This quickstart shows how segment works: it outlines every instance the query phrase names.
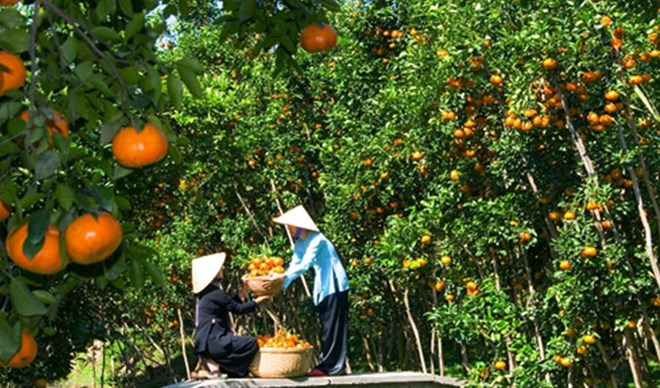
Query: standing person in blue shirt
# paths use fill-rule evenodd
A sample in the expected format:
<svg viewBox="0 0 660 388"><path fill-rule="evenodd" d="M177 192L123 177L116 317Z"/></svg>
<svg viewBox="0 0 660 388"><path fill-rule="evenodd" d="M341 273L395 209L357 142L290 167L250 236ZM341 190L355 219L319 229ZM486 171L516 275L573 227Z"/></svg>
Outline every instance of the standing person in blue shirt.
<svg viewBox="0 0 660 388"><path fill-rule="evenodd" d="M349 302L348 295L349 285L347 276L336 248L328 238L321 233L303 206L299 206L290 210L273 221L284 225L295 239L294 249L290 265L284 273L275 276L273 282L283 281L283 289L289 288L290 284L313 266L315 273L313 291L313 301L319 314L321 330L321 351L318 365L309 372L309 376L324 376L345 374L348 345L348 318Z"/></svg>

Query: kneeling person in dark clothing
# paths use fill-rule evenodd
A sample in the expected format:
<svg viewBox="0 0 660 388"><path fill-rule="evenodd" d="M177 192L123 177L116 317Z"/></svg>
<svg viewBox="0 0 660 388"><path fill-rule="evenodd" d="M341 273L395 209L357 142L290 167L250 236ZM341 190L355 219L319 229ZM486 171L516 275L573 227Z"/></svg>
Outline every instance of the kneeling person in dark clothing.
<svg viewBox="0 0 660 388"><path fill-rule="evenodd" d="M243 314L253 312L258 305L271 297L261 296L253 300L244 302L247 291L245 282L237 295L231 296L224 291L220 282L222 278L222 268L225 258L224 252L192 260L192 273L193 293L197 294L196 313L196 330L194 346L194 353L204 358L205 369L215 376L220 372L225 373L230 377L247 377L249 366L259 349L256 338L251 336L235 336L229 318L229 312L236 314Z"/></svg>

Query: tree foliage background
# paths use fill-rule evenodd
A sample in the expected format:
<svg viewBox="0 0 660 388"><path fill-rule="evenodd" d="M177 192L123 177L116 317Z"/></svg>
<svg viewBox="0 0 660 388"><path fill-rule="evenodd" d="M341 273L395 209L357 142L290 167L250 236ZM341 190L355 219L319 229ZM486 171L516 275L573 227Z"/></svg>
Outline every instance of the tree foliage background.
<svg viewBox="0 0 660 388"><path fill-rule="evenodd" d="M22 205L6 226L10 229L32 209L51 208L53 221L65 226L69 210L108 203L121 215L129 234L118 256L94 268L74 268L54 279L32 278L7 263L5 272L57 297L47 316L19 320L27 326L45 328L39 338L46 342L55 334L71 339L62 354L83 348L93 337L106 341L108 356L123 361L115 381L128 385L158 363L173 364L181 355L180 325L189 351L193 321L193 298L189 291L191 258L216 251L228 252L227 281L235 289L251 258L261 255L289 257L289 243L283 230L270 221L282 210L303 203L343 254L351 284L350 364L353 371L418 370L466 378L473 386L650 384L657 378L660 281L657 265L660 211L656 189L660 170L658 97L658 3L653 1L495 1L483 2L377 1L343 4L308 2L227 2L224 10L203 2L176 3L160 10L183 11L170 34L158 41L168 11L154 17L154 34L145 33L144 50L118 42L112 51L129 64L125 90L109 64L96 63L87 84L75 71L85 63L84 48L68 54L60 44L37 46L64 80L46 76L33 93L0 99L4 137L23 102L48 103L72 114L75 132L57 153L61 161L78 160L80 173L67 175L68 162L56 165L51 176L25 182L20 168L4 176L2 196ZM121 121L146 119L151 114L164 124L176 146L164 164L131 174L113 166L105 144ZM288 328L316 343L315 313L301 282L270 306ZM296 47L297 32L308 22L326 20L339 31L339 46L331 52L309 56ZM269 316L263 312L236 320L240 332L252 334L273 331ZM52 379L66 374L40 357L32 368ZM68 200L46 195L64 184L80 195L66 207ZM121 31L130 16L116 7L109 28ZM63 27L59 41L85 47L84 39ZM12 381L34 377L33 370L2 372ZM171 366L166 376L171 380L184 378L186 373ZM29 32L23 31L25 44L14 49L27 52ZM72 283L83 285L67 293L57 291ZM19 158L22 151L14 146L6 158ZM4 311L10 322L17 322L6 302ZM618 91L618 99L605 98L610 90ZM156 47L159 63L148 59ZM76 306L63 312L58 303ZM25 201L34 192L44 194Z"/></svg>

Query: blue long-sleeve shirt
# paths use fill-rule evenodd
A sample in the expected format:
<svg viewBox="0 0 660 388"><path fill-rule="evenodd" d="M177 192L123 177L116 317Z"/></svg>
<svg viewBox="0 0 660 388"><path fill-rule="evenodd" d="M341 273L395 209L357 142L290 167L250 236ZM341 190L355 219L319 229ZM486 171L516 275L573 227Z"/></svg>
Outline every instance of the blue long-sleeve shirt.
<svg viewBox="0 0 660 388"><path fill-rule="evenodd" d="M291 262L285 273L286 278L282 287L285 289L296 279L313 266L315 273L313 292L313 300L315 305L318 305L324 298L333 293L345 291L349 289L348 279L335 246L320 232L310 232L306 239L303 240L297 239L295 244Z"/></svg>

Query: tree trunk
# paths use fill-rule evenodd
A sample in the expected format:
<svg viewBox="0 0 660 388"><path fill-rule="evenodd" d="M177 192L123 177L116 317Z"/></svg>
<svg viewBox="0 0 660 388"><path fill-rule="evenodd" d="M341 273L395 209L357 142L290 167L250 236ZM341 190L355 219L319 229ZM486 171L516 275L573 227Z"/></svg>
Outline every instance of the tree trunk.
<svg viewBox="0 0 660 388"><path fill-rule="evenodd" d="M632 333L630 329L626 328L624 332L626 355L628 360L635 385L636 388L643 388L643 380L644 380L638 353L635 348L634 334Z"/></svg>
<svg viewBox="0 0 660 388"><path fill-rule="evenodd" d="M191 378L189 362L188 361L185 342L185 334L184 323L181 312L181 308L177 308L177 313L179 321L179 327L181 342L182 354L186 370L186 374L188 381Z"/></svg>
<svg viewBox="0 0 660 388"><path fill-rule="evenodd" d="M438 335L438 359L440 372L440 376L445 376L444 358L443 351L443 346L442 337Z"/></svg>
<svg viewBox="0 0 660 388"><path fill-rule="evenodd" d="M414 335L417 347L418 354L422 371L426 375L427 371L423 349L418 329L411 311L409 302L408 293L408 288L404 292L404 301L406 309L406 313Z"/></svg>

